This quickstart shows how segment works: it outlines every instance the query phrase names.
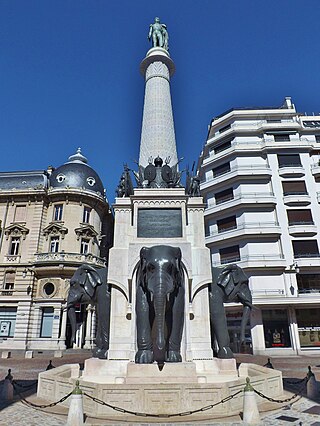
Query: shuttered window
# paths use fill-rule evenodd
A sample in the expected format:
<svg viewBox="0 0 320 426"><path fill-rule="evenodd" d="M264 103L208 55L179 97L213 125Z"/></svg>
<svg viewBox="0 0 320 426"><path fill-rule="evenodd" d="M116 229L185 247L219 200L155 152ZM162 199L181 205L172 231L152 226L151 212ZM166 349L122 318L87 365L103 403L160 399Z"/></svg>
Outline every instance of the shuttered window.
<svg viewBox="0 0 320 426"><path fill-rule="evenodd" d="M230 162L223 164L213 169L213 176L216 177L224 174L230 172Z"/></svg>
<svg viewBox="0 0 320 426"><path fill-rule="evenodd" d="M274 138L275 142L289 142L290 140L290 138L289 134L274 134Z"/></svg>
<svg viewBox="0 0 320 426"><path fill-rule="evenodd" d="M306 185L304 181L284 181L286 182L282 182L283 190L284 195L300 195L307 194L307 192Z"/></svg>
<svg viewBox="0 0 320 426"><path fill-rule="evenodd" d="M279 154L278 157L278 163L280 168L285 167L301 167L301 162L299 154Z"/></svg>
<svg viewBox="0 0 320 426"><path fill-rule="evenodd" d="M226 218L218 220L217 221L218 232L224 232L228 230L235 229L237 228L236 217L237 216L231 216Z"/></svg>
<svg viewBox="0 0 320 426"><path fill-rule="evenodd" d="M293 210L287 210L287 213L289 225L302 224L313 224L312 213L311 215L311 210L307 209L297 209Z"/></svg>
<svg viewBox="0 0 320 426"><path fill-rule="evenodd" d="M319 252L318 245L316 240L299 240L298 241L294 241L292 242L293 246L294 256L296 258L319 257Z"/></svg>
<svg viewBox="0 0 320 426"><path fill-rule="evenodd" d="M17 205L15 211L15 216L14 221L17 222L25 222L26 220L26 205Z"/></svg>
<svg viewBox="0 0 320 426"><path fill-rule="evenodd" d="M240 255L239 246L237 245L235 246L233 246L225 248L219 250L221 264L223 264L235 262L240 260Z"/></svg>
<svg viewBox="0 0 320 426"><path fill-rule="evenodd" d="M216 193L215 196L215 200L217 205L230 200L234 199L233 189L232 188Z"/></svg>

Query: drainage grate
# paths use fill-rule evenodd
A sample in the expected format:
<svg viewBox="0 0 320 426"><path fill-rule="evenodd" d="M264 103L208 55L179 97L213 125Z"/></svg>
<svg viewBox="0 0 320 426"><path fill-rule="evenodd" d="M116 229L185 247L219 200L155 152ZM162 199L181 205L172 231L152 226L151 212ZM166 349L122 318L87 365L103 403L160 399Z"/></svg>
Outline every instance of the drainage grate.
<svg viewBox="0 0 320 426"><path fill-rule="evenodd" d="M281 420L290 422L294 422L298 420L299 420L299 418L293 417L282 415L276 418L279 420Z"/></svg>
<svg viewBox="0 0 320 426"><path fill-rule="evenodd" d="M303 411L305 413L311 414L315 414L320 415L320 406L318 405L314 405L316 406L313 406Z"/></svg>

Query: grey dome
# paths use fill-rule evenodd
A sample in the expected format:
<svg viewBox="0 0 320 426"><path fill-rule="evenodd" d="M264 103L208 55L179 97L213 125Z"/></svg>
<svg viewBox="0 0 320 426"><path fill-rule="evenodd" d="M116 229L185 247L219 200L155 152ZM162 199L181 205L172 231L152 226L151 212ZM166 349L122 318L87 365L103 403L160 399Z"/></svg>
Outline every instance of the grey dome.
<svg viewBox="0 0 320 426"><path fill-rule="evenodd" d="M49 178L51 187L58 188L64 188L68 187L73 188L84 188L104 195L104 188L101 180L97 173L87 164L87 159L81 153L81 149L78 148L77 152L69 157L68 162L54 170Z"/></svg>

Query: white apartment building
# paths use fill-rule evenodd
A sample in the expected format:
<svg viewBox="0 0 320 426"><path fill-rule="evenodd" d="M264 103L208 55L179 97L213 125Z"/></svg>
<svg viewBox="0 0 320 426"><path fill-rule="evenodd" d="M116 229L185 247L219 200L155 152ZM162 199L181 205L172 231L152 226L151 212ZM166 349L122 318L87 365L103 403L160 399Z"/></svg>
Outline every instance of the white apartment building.
<svg viewBox="0 0 320 426"><path fill-rule="evenodd" d="M251 315L251 336L249 326L247 335L254 354L285 355L320 351L320 179L320 115L308 116L297 112L290 98L286 98L284 104L278 108L235 108L213 119L210 125L208 137L199 161L199 169L201 180L201 191L207 205L205 213L206 240L211 252L212 266L219 266L229 263L235 263L242 267L248 276L255 308ZM241 306L229 303L226 307L233 350L239 351L239 324L241 317Z"/></svg>

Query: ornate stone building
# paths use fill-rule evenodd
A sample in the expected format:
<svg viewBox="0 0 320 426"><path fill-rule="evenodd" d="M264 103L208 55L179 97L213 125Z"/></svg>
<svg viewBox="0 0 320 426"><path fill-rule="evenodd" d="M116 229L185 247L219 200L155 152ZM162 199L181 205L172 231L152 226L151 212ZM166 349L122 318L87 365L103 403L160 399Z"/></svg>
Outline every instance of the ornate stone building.
<svg viewBox="0 0 320 426"><path fill-rule="evenodd" d="M105 197L103 185L97 173L87 163L79 148L77 153L69 157L68 161L56 169L49 167L47 171L33 171L0 173L0 213L1 227L0 250L0 350L63 350L69 347L69 328L65 304L70 278L77 267L84 262L97 266L104 266L107 258L108 250L112 243L112 235L113 221L108 202ZM77 347L91 348L94 335L94 313L91 307L79 306L78 319Z"/></svg>

